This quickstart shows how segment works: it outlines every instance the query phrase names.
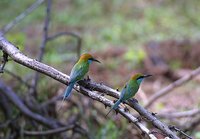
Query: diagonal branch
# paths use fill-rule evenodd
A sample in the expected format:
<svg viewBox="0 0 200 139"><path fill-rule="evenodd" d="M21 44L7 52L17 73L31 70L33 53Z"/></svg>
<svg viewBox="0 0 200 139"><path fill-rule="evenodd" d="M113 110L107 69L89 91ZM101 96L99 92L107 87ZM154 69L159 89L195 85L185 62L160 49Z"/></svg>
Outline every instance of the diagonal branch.
<svg viewBox="0 0 200 139"><path fill-rule="evenodd" d="M184 135L186 138L191 139L193 138L191 137L185 133L181 130L174 126L170 126L170 129L174 130L178 132L180 132L180 134Z"/></svg>
<svg viewBox="0 0 200 139"><path fill-rule="evenodd" d="M179 112L172 112L168 113L170 112L162 113L157 114L158 117L163 118L171 119L176 118L180 118L193 117L197 115L198 114L200 114L200 109L193 109L191 110Z"/></svg>
<svg viewBox="0 0 200 139"><path fill-rule="evenodd" d="M127 112L122 108L118 108L118 112L131 122L135 124L141 131L147 135L152 139L156 139L156 137L151 133L149 129L146 128L143 124L139 122L139 120L132 115L128 112ZM108 98L106 98L99 94L94 93L94 92L82 87L78 86L76 87L76 91L80 92L89 97L97 101L102 103L106 106L110 106L110 108L113 104L114 105L112 101L107 99Z"/></svg>
<svg viewBox="0 0 200 139"><path fill-rule="evenodd" d="M170 133L171 131L165 124L160 121L151 113L144 108L142 107L136 102L132 99L130 100L129 100L127 104L131 107L135 109L138 113L146 118L147 122L149 122L153 125L162 131L164 132L162 133ZM112 96L116 98L119 98L119 92L102 84L98 84L93 82L90 82L86 81L86 83L82 82L80 83L81 85L97 91L102 92L110 96Z"/></svg>
<svg viewBox="0 0 200 139"><path fill-rule="evenodd" d="M3 28L0 32L3 34L7 33L10 29L11 29L19 22L25 17L33 11L46 0L37 0L36 2L32 4L32 5L19 15L12 21L3 27Z"/></svg>
<svg viewBox="0 0 200 139"><path fill-rule="evenodd" d="M21 53L15 46L8 42L5 38L1 37L0 40L0 48L8 54L12 59L18 63L23 65L27 67L40 72L48 76L57 80L62 83L67 84L68 84L69 78L69 76L64 74L61 72L47 65L30 58ZM149 122L159 129L168 136L174 139L178 139L177 135L170 130L167 125L166 125L160 121L152 114L135 102L130 100L128 104L132 107L149 121L146 122ZM81 89L80 92L81 93L88 93L88 96L93 99L95 98L93 97L97 95L101 96L89 90L94 90L94 89L102 93L108 94L112 94L112 96L114 96L118 97L119 96L119 92L115 91L113 89L101 84L93 83L95 85L92 89L91 87L92 82L84 82L82 81L81 85L79 85L75 87L77 90ZM119 109L120 113L124 112L123 111ZM102 97L98 97L101 101ZM84 86L82 85L83 83L84 85Z"/></svg>
<svg viewBox="0 0 200 139"><path fill-rule="evenodd" d="M190 74L186 75L180 79L174 82L166 87L162 89L156 93L151 97L150 96L149 100L145 106L145 108L147 108L151 106L156 100L167 94L174 89L189 81L195 77L199 74L200 74L200 67L196 68L198 69L193 70Z"/></svg>

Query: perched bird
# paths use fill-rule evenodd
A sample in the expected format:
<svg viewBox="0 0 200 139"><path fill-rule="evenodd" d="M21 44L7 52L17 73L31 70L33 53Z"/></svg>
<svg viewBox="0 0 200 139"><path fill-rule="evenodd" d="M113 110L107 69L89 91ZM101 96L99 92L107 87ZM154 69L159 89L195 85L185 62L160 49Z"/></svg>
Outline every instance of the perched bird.
<svg viewBox="0 0 200 139"><path fill-rule="evenodd" d="M108 112L106 116L112 111L112 109L116 110L121 102L123 102L133 97L137 92L140 86L140 85L144 78L151 76L153 75L144 75L139 73L134 75L133 75L127 83L126 83L121 92L120 97L111 108L109 112Z"/></svg>
<svg viewBox="0 0 200 139"><path fill-rule="evenodd" d="M75 83L79 81L84 78L84 77L87 73L89 69L89 66L93 61L101 63L97 59L93 58L93 56L87 53L86 53L82 55L81 55L80 59L78 61L74 66L71 71L68 86L65 91L64 93L63 100L63 101L70 96L71 93Z"/></svg>

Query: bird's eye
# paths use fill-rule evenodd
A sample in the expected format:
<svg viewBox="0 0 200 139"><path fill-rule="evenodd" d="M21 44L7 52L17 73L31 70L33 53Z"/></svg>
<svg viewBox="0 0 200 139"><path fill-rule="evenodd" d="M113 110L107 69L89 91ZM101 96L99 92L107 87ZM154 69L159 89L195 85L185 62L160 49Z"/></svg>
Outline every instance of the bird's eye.
<svg viewBox="0 0 200 139"><path fill-rule="evenodd" d="M140 76L136 79L138 80L143 78L145 76Z"/></svg>

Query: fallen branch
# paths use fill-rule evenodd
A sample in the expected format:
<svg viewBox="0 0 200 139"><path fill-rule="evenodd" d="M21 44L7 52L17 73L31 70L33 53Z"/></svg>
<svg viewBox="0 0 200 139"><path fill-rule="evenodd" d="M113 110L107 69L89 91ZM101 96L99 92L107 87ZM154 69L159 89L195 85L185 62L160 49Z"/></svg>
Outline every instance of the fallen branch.
<svg viewBox="0 0 200 139"><path fill-rule="evenodd" d="M56 134L70 130L71 130L76 126L74 125L70 125L68 126L59 128L45 131L25 131L27 130L23 131L24 136L25 135L30 136L45 136L49 135Z"/></svg>
<svg viewBox="0 0 200 139"><path fill-rule="evenodd" d="M22 101L16 94L16 93L12 91L12 89L7 86L0 80L0 87L1 93L3 93L17 108L18 106L18 108L22 113L28 117L37 121L38 122L51 128L56 128L60 126L62 126L58 123L59 122L51 119L49 119L44 117L38 114L33 112L26 107Z"/></svg>
<svg viewBox="0 0 200 139"><path fill-rule="evenodd" d="M64 74L61 72L47 65L30 58L21 53L15 46L8 42L5 38L1 37L0 40L0 48L8 54L12 59L18 63L23 65L27 67L40 72L59 81L60 82L66 84L68 84L69 78L69 76ZM146 121L149 122L159 129L168 136L174 139L178 139L177 135L170 130L165 124L160 121L152 114L142 107L137 103L131 100L130 100L128 104L132 107L144 117L148 120ZM92 82L84 82L83 80L81 84L85 84L83 85L85 86L79 85L75 87L77 91L78 90L81 89L80 92L86 95L87 93L90 98L95 99L96 95L101 96L89 90L94 90L94 89L102 93L109 94L113 96L118 97L119 96L119 92L114 90L113 89L101 84L93 83L93 84L97 86L90 87L92 86ZM123 111L119 109L119 111L122 115L124 114L124 116L129 116L129 114L128 113L122 113ZM103 102L102 101L103 97L98 97L99 101ZM110 102L107 102L107 105L111 106ZM131 120L135 121L134 119Z"/></svg>
<svg viewBox="0 0 200 139"><path fill-rule="evenodd" d="M168 113L170 112L166 113L160 113L155 116L157 116L161 118L165 118L169 119L178 118L193 117L198 114L200 113L200 109L194 109L190 110L181 112L172 112Z"/></svg>
<svg viewBox="0 0 200 139"><path fill-rule="evenodd" d="M67 126L54 129L52 129L45 131L30 131L24 130L22 134L26 135L27 136L45 136L58 134L62 132L65 132L71 130L80 130L78 129L82 130L82 128L76 124L70 124L72 125L67 125ZM89 135L84 134L87 136Z"/></svg>
<svg viewBox="0 0 200 139"><path fill-rule="evenodd" d="M198 69L193 70L190 74L186 75L180 79L176 81L164 88L159 91L152 96L148 99L149 101L145 104L145 108L149 108L155 101L156 103L156 100L162 97L167 94L174 89L189 81L195 77L199 74L200 74L200 67L196 68Z"/></svg>

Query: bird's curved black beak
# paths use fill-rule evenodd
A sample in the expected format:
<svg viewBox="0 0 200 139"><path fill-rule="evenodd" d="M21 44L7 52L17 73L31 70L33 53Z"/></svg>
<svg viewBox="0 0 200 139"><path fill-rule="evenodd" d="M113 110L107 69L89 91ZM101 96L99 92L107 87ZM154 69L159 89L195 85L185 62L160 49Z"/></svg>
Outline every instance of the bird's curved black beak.
<svg viewBox="0 0 200 139"><path fill-rule="evenodd" d="M95 62L102 63L100 61L94 58L90 59Z"/></svg>
<svg viewBox="0 0 200 139"><path fill-rule="evenodd" d="M144 75L143 78L151 77L153 75Z"/></svg>

